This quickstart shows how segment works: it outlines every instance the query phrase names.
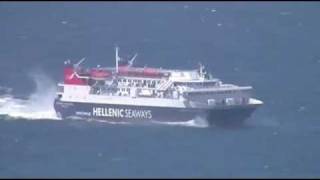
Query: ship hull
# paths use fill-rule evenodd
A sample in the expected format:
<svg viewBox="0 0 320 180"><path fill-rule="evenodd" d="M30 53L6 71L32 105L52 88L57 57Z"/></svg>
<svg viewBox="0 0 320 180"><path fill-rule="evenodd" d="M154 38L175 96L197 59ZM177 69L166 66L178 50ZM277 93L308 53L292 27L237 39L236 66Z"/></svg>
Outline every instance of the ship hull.
<svg viewBox="0 0 320 180"><path fill-rule="evenodd" d="M67 119L70 117L77 117L83 119L87 119L102 120L116 122L128 122L143 123L155 121L162 122L185 122L197 118L205 118L210 125L227 126L240 125L247 119L248 119L258 106L257 105L233 106L207 109L195 108L185 108L163 107L141 106L127 105L105 104L86 103L78 102L67 102L56 99L54 103L54 108L58 116L63 119Z"/></svg>

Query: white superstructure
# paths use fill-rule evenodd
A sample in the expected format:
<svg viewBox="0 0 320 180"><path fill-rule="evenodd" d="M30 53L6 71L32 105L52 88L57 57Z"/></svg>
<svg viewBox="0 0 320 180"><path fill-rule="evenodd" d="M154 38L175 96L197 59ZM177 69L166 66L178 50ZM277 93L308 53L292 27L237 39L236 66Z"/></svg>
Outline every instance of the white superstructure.
<svg viewBox="0 0 320 180"><path fill-rule="evenodd" d="M124 61L119 57L118 52L119 48L116 48L116 68L92 68L84 69L79 66L85 59L72 66L69 61L66 65L64 76L64 83L58 84L58 96L63 101L74 102L127 105L138 106L167 107L185 108L186 107L199 107L204 108L208 107L247 104L253 102L258 103L252 99L250 93L253 88L249 86L241 87L231 84L225 84L220 80L209 76L205 70L203 65L200 65L199 69L189 70L175 70L143 67L143 68L132 67L133 60L136 58L137 54L129 61Z"/></svg>

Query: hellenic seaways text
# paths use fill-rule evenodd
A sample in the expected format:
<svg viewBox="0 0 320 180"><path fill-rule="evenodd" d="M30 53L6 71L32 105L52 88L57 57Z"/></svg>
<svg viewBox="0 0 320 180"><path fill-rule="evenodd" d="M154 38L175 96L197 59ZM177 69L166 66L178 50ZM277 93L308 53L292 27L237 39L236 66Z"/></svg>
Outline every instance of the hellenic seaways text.
<svg viewBox="0 0 320 180"><path fill-rule="evenodd" d="M150 110L138 110L122 108L110 108L94 107L92 111L92 115L94 116L105 117L126 118L137 118L146 119L150 119L152 118L152 114Z"/></svg>

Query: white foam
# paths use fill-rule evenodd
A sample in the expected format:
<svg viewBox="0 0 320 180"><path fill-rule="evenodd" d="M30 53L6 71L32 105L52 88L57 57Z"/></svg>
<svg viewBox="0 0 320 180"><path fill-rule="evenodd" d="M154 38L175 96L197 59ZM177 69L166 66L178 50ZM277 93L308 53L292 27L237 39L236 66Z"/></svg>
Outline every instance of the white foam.
<svg viewBox="0 0 320 180"><path fill-rule="evenodd" d="M152 121L153 123L165 125L178 126L194 127L201 128L205 128L209 127L209 124L206 119L199 117L197 117L188 121L182 122L168 122L156 121Z"/></svg>
<svg viewBox="0 0 320 180"><path fill-rule="evenodd" d="M214 13L218 10L212 9L211 8L211 12Z"/></svg>
<svg viewBox="0 0 320 180"><path fill-rule="evenodd" d="M124 124L128 125L133 123L133 122L119 121L115 121L101 120L89 119L85 119L90 122L91 121L102 123L113 124Z"/></svg>
<svg viewBox="0 0 320 180"><path fill-rule="evenodd" d="M62 24L68 24L68 21L61 21Z"/></svg>
<svg viewBox="0 0 320 180"><path fill-rule="evenodd" d="M57 117L53 107L53 103L55 96L55 84L47 77L42 73L36 72L38 73L33 73L29 74L29 75L35 83L36 87L35 92L30 95L27 99L14 98L11 94L6 94L0 98L0 115L6 115L10 118L23 118L32 120L37 119L46 119L59 120L59 118Z"/></svg>
<svg viewBox="0 0 320 180"><path fill-rule="evenodd" d="M67 119L74 120L83 120L87 122L96 122L109 124L116 125L149 125L153 124L160 125L177 126L192 127L201 128L205 128L209 127L209 125L206 119L199 117L197 117L188 121L182 122L173 122L159 121L155 121L153 120L148 123L148 122L139 123L132 121L133 122L121 121L116 121L100 120L87 118L75 117L71 117ZM152 124L149 124L150 123Z"/></svg>
<svg viewBox="0 0 320 180"><path fill-rule="evenodd" d="M76 116L72 116L67 118L70 120L79 121L94 122L102 123L113 124L117 125L118 124L124 124L128 125L129 124L133 124L133 122L122 121L118 121L102 120L89 118Z"/></svg>

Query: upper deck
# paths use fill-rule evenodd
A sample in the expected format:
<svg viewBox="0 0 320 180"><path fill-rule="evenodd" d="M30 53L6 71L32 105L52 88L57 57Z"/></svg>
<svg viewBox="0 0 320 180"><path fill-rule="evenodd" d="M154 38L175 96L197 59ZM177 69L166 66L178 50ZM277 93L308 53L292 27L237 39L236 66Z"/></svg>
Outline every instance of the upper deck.
<svg viewBox="0 0 320 180"><path fill-rule="evenodd" d="M249 86L242 87L231 84L224 84L220 79L211 77L205 70L204 66L200 64L198 69L183 70L177 69L168 69L145 67L132 67L132 63L120 63L120 58L117 52L116 59L116 67L98 67L85 69L79 66L84 61L82 60L78 63L73 65L67 64L64 73L64 82L58 85L60 89L58 92L59 96L63 96L65 98L85 98L90 96L119 97L139 98L162 99L203 103L207 103L209 101L223 102L227 99L233 98L240 102L246 102L250 97L250 92L253 88Z"/></svg>

